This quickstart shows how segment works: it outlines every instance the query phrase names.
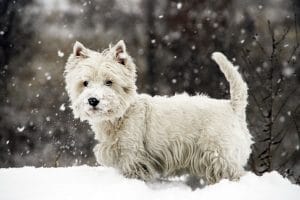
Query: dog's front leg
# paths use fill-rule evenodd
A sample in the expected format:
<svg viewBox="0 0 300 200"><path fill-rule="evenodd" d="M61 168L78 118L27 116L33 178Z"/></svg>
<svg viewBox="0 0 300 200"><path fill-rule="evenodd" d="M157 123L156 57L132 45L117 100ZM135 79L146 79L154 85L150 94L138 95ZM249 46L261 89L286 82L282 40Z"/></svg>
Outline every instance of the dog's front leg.
<svg viewBox="0 0 300 200"><path fill-rule="evenodd" d="M146 182L154 180L156 176L154 175L156 174L155 171L149 162L143 160L137 159L135 161L135 159L131 157L132 158L125 158L127 159L122 158L119 164L120 164L120 168L121 172L125 177L130 178L140 179L146 181Z"/></svg>

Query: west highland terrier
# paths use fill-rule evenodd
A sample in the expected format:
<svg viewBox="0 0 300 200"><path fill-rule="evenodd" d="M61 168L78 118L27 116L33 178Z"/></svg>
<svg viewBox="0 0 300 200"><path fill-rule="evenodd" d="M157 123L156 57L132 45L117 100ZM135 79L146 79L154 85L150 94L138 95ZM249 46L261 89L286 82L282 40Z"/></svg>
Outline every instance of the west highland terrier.
<svg viewBox="0 0 300 200"><path fill-rule="evenodd" d="M100 53L87 48L77 41L73 48L73 52L68 59L65 69L66 88L70 98L74 116L83 120L87 120L95 133L95 139L99 142L94 149L95 156L99 164L116 168L125 176L149 181L161 178L186 174L203 179L209 184L215 183L224 177L234 181L244 174L244 167L248 159L252 142L251 137L247 128L245 110L247 103L247 85L231 62L222 53L214 52L212 58L220 67L230 84L231 100L222 100L210 98L204 95L190 96L186 94L176 95L171 97L157 96L152 97L145 94L138 94L136 84L136 66L126 50L125 43L121 40L116 45L112 46Z"/></svg>

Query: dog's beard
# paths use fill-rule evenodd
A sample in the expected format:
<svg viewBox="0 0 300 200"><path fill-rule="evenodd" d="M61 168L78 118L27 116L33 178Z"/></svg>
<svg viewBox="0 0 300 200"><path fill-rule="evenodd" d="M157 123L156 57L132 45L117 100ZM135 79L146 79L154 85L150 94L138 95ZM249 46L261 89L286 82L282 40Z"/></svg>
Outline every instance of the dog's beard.
<svg viewBox="0 0 300 200"><path fill-rule="evenodd" d="M92 95L88 95L82 94L73 102L72 107L74 114L75 118L79 118L83 121L87 120L88 121L100 121L111 120L119 116L121 114L119 114L121 109L120 100L117 99L115 95L111 94L104 97L103 96L99 98L99 103L98 105L94 107L88 104L88 98Z"/></svg>

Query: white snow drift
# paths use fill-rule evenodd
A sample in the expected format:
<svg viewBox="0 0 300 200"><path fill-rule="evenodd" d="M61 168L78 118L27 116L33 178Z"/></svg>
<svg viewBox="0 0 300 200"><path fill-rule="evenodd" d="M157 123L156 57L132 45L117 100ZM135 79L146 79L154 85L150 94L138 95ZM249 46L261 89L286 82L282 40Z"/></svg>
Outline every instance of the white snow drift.
<svg viewBox="0 0 300 200"><path fill-rule="evenodd" d="M233 182L224 180L217 184L193 191L188 187L179 179L177 181L163 182L147 184L139 180L127 179L123 177L116 171L110 168L80 166L82 167L60 168L31 168L33 167L20 168L0 169L0 199L3 200L51 200L81 200L85 199L92 200L92 199L103 200L107 199L112 200L116 199L129 200L146 200L150 199L173 200L178 199L187 200L191 199L204 200L263 200L267 199L278 200L296 200L300 199L300 187L291 183L276 172L265 173L261 178L251 173L247 173L239 182Z"/></svg>

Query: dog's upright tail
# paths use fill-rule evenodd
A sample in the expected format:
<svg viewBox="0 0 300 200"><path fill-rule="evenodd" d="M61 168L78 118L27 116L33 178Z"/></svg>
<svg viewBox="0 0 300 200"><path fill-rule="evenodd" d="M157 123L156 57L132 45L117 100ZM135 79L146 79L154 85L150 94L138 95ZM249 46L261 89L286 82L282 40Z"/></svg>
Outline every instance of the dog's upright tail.
<svg viewBox="0 0 300 200"><path fill-rule="evenodd" d="M231 104L234 111L241 116L245 117L245 109L247 105L247 100L248 94L247 92L248 88L246 83L242 78L236 67L234 67L232 63L226 58L226 56L219 52L214 52L212 55L212 59L218 64L221 70L224 74L230 85Z"/></svg>

